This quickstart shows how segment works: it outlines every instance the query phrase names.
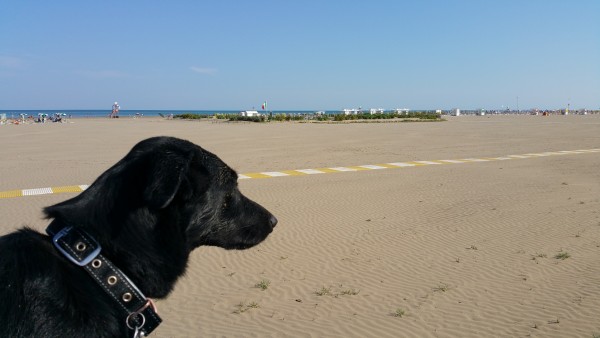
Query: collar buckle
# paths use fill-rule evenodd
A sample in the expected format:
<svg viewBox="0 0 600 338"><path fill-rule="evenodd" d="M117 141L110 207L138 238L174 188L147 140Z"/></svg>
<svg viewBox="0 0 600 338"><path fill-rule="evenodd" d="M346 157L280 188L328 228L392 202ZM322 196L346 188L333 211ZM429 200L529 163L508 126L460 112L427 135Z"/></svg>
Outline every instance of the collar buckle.
<svg viewBox="0 0 600 338"><path fill-rule="evenodd" d="M54 235L52 241L57 250L63 254L68 259L75 264L82 267L88 264L99 255L101 248L100 244L83 230L70 226L62 229Z"/></svg>

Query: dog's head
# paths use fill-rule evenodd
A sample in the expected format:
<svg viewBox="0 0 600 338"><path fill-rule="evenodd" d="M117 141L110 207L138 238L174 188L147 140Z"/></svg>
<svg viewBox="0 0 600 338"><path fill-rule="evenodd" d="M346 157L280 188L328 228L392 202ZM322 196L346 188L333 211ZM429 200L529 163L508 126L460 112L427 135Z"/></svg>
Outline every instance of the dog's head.
<svg viewBox="0 0 600 338"><path fill-rule="evenodd" d="M126 265L144 267L133 261L160 260L174 269L173 275L182 274L186 264L173 265L171 261L186 261L189 254L194 248L204 245L216 246L228 249L245 249L260 243L270 234L277 222L276 218L264 208L243 195L237 187L237 173L215 155L188 141L170 137L154 137L140 142L121 160L105 172L86 190L76 197L45 209L47 216L68 225L84 228L101 242L104 252L108 252L117 261L121 260Z"/></svg>

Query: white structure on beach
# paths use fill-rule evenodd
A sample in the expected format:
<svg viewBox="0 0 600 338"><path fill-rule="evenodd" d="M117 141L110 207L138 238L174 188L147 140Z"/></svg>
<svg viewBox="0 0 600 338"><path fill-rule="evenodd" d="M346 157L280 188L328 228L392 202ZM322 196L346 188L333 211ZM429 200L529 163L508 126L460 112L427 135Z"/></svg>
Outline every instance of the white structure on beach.
<svg viewBox="0 0 600 338"><path fill-rule="evenodd" d="M371 107L370 112L371 115L379 113L384 113L385 110L382 108L372 108Z"/></svg>
<svg viewBox="0 0 600 338"><path fill-rule="evenodd" d="M456 108L452 110L451 115L454 116L460 116L460 109Z"/></svg>
<svg viewBox="0 0 600 338"><path fill-rule="evenodd" d="M344 116L345 115L356 115L363 112L362 111L361 109L343 109Z"/></svg>
<svg viewBox="0 0 600 338"><path fill-rule="evenodd" d="M398 108L394 109L394 112L399 114L403 114L406 113L406 115L409 111L409 109L407 108Z"/></svg>
<svg viewBox="0 0 600 338"><path fill-rule="evenodd" d="M249 111L244 111L240 112L240 115L243 116L249 116L247 117L254 116L258 116L260 115L258 111L254 110L247 110Z"/></svg>

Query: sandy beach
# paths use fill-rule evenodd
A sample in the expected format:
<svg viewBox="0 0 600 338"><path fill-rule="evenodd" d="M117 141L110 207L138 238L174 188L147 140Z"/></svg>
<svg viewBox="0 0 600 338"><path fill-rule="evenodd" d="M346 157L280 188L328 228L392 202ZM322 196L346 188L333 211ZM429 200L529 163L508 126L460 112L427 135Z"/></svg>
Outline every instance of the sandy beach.
<svg viewBox="0 0 600 338"><path fill-rule="evenodd" d="M600 116L450 116L446 122L327 124L305 123L236 123L155 119L75 119L68 123L0 125L0 191L91 184L96 177L125 155L134 144L147 137L163 135L185 138L218 155L240 174L375 165L383 168L280 177L242 179L239 183L242 192L274 213L280 221L275 230L263 244L243 252L201 247L192 254L187 273L167 299L156 302L164 322L150 337L600 337L600 151L576 151L600 149ZM76 193L0 198L0 235L26 225L43 231L48 221L42 218L41 208L74 197ZM380 166L387 163L410 163L406 166Z"/></svg>

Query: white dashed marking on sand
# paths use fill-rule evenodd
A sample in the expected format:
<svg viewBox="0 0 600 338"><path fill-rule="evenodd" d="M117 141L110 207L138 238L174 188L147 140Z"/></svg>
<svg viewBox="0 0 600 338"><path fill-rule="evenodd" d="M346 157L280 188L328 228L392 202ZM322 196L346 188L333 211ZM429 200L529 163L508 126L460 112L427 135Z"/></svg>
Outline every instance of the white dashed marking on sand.
<svg viewBox="0 0 600 338"><path fill-rule="evenodd" d="M309 169L302 169L278 171L267 171L263 172L239 174L238 180L263 178L267 178L310 175L319 174L349 172L355 172L367 170L376 170L446 164L463 164L477 162L484 162L519 159L530 159L549 156L600 153L600 148L594 149L567 150L559 151L552 151L537 153L530 153L519 155L510 155L498 157L475 158L424 161L393 162L381 164L375 164L341 167L336 167ZM89 185L84 184L80 185L27 189L4 191L0 191L0 199L7 198L64 193L77 193L87 189Z"/></svg>

